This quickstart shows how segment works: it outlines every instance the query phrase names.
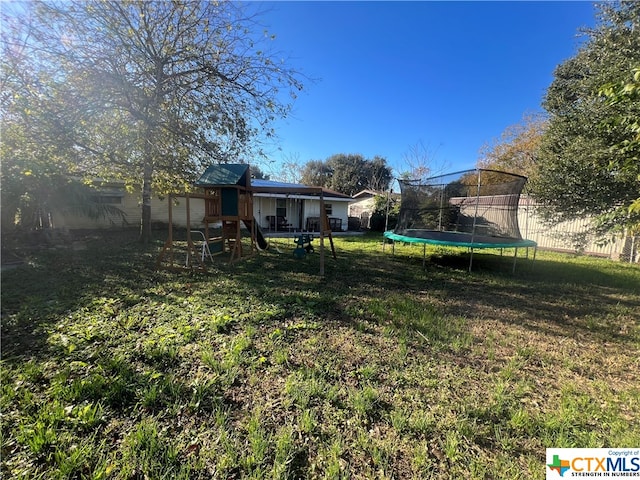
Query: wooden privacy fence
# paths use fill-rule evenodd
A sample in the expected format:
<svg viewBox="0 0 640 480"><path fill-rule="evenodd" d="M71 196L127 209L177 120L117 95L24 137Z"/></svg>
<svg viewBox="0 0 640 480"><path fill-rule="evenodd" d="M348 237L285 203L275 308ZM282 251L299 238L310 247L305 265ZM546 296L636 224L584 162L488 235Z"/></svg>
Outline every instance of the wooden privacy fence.
<svg viewBox="0 0 640 480"><path fill-rule="evenodd" d="M617 236L604 243L597 237L588 233L594 219L588 217L571 221L563 222L557 225L551 226L545 223L537 211L539 207L534 200L523 195L520 199L518 213L519 228L523 238L535 241L540 249L567 252L577 252L609 258L615 260L633 263L640 262L640 236L627 234Z"/></svg>

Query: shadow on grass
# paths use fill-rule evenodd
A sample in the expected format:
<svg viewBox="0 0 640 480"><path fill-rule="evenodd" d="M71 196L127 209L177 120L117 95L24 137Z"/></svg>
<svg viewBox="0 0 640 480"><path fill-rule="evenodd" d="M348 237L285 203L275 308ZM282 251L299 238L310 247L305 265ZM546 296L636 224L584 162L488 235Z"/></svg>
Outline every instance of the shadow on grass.
<svg viewBox="0 0 640 480"><path fill-rule="evenodd" d="M152 270L156 247L145 248L133 241L131 236L111 237L109 243L95 240L86 242L82 251L67 247L49 248L32 253L26 263L2 274L2 327L3 353L5 358L15 355L32 356L45 347L49 329L68 313L89 305L97 298L107 295L121 297L123 301L158 281L163 276Z"/></svg>
<svg viewBox="0 0 640 480"><path fill-rule="evenodd" d="M548 334L570 336L580 331L623 342L635 340L619 322L638 321L640 283L637 268L620 268L607 262L581 263L563 259L538 259L534 262L520 258L516 275L511 274L511 258L479 254L474 255L474 271L469 275L467 255L436 255L423 269L421 255L410 257L382 253L381 240L377 235L336 240L338 257L335 261L326 250L324 278L319 276L319 256L317 252L299 261L285 247L280 254L273 249L234 264L217 261L206 274L154 271L159 242L148 250L132 242L91 242L84 251L54 250L39 252L30 264L5 273L2 278L2 333L4 358L46 355L48 350L46 341L52 324L60 321L67 313L82 309L99 297L115 298L126 306L135 304L143 298L176 304L189 301L190 291L196 286L224 303L229 292L246 302L267 302L282 312L274 321L312 319L338 323L362 330L371 318L367 311L354 315L367 299L409 294L437 304L443 314L480 320L485 317L516 324ZM221 279L229 282L222 290L212 285ZM175 285L169 290L163 287L169 284Z"/></svg>
<svg viewBox="0 0 640 480"><path fill-rule="evenodd" d="M219 258L208 273L154 271L160 242L145 250L136 244L93 242L84 250L40 251L30 263L2 275L3 378L7 395L14 395L2 433L8 439L23 427L49 422L47 404L56 404L64 417L65 405L93 406L105 416L73 431L104 456L107 448L116 451L117 465L148 457L145 448L129 454L127 442L149 425L149 438L183 451L197 475L213 457L198 457L192 437L215 455L231 452L226 477L248 476L256 472L244 459L256 454L251 441L264 442L264 468L275 462L278 441L297 417L300 428L287 461L292 478L309 474L336 432L345 432L344 456L361 469L377 446L353 447L360 438L370 442L371 432L384 431L396 418L402 444L433 438L430 447L465 425L473 423L468 441L485 451L502 448L492 433L495 426L508 428L511 413L527 393L497 391L511 382L500 380L523 364L516 362L542 352L559 337L585 336L595 351L602 353L600 339L632 358L627 347L634 334L637 344L640 306L637 270L603 262L588 263L564 257L539 258L535 263L520 262L516 275L510 275L510 259L478 254L474 271L469 275L464 257L437 258L423 269L421 257L382 253L380 237L336 240L338 261L326 255L326 275L320 278L318 252L298 261L284 245L280 255L273 249L231 265ZM534 418L512 451L535 455L535 449L544 442ZM526 328L546 336L539 350L517 342L528 337ZM162 462L167 449L160 448L157 462L144 472L175 467L175 461ZM504 332L508 345L490 357L487 347ZM33 458L24 445L1 454ZM476 347L472 335L494 334L494 338ZM408 473L396 457L388 471ZM589 357L571 367L588 371ZM532 362L533 376L550 373ZM71 453L76 444L60 446L60 453ZM474 332L474 324L486 321L488 327ZM215 445L226 432L231 436L222 445ZM554 401L542 402L542 409L554 408ZM442 424L429 418L444 412ZM413 417L412 412L423 409L426 415ZM311 412L304 427L303 412ZM258 429L249 431L255 418ZM593 425L579 426L588 432Z"/></svg>
<svg viewBox="0 0 640 480"><path fill-rule="evenodd" d="M474 255L474 271L468 275L468 254L456 255L444 255L433 258L426 266L425 276L429 278L428 294L440 297L445 312L454 315L480 318L492 318L503 322L514 323L529 329L552 335L571 336L577 333L596 335L604 341L613 341L638 343L638 332L630 334L640 321L640 269L631 265L621 265L607 260L562 256L552 259L518 259L518 269L515 274L510 273L513 259L487 254Z"/></svg>
<svg viewBox="0 0 640 480"><path fill-rule="evenodd" d="M362 328L362 320L351 315L349 306L357 304L364 299L407 294L437 300L441 314L480 320L487 318L509 323L550 335L574 336L576 332L598 337L605 341L637 342L637 333L633 334L640 310L640 273L637 269L598 259L592 262L563 257L531 260L519 258L516 274L511 273L513 258L508 256L475 254L473 273L468 274L468 255L439 256L422 268L422 258L403 258L380 253L380 242L365 238L363 243L352 240L342 242L366 247L348 251L339 251L339 262L328 259L324 279L317 276L317 259L293 262L281 257L269 258L264 256L244 265L240 276L245 284L268 296L270 287L265 286L265 277L289 290L292 295L282 304L286 308L299 291L315 290L322 299L322 307L308 313ZM367 242L376 249L366 248Z"/></svg>

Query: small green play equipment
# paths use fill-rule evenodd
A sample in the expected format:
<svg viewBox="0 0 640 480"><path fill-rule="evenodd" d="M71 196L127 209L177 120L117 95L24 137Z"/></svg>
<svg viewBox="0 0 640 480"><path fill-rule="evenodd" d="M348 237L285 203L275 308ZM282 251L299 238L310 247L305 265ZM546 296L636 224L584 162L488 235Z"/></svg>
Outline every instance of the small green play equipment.
<svg viewBox="0 0 640 480"><path fill-rule="evenodd" d="M296 248L294 249L293 254L296 258L301 259L305 257L307 253L310 253L314 251L314 247L311 243L313 239L313 235L309 234L301 234L303 235L296 236L295 239Z"/></svg>

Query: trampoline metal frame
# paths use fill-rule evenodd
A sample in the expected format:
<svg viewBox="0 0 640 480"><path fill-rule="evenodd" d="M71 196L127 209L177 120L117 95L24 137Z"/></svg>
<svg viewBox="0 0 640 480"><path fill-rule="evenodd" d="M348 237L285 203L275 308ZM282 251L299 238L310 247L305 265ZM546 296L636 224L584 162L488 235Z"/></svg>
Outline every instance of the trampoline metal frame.
<svg viewBox="0 0 640 480"><path fill-rule="evenodd" d="M384 237L390 239L393 243L392 253L395 254L395 242L400 241L406 243L423 243L423 267L426 259L426 244L456 247L466 247L470 249L469 272L472 270L474 249L501 249L501 255L504 248L515 248L512 273L515 273L516 264L519 248L526 248L528 257L528 249L534 247L533 260L535 260L537 249L537 243L533 241L519 238L509 238L478 236L476 230L481 189L482 185L480 172L487 171L506 174L514 177L527 178L520 175L488 169L475 169L477 176L475 200L475 206L471 233L464 232L448 231L442 231L443 189L440 194L439 230L417 230L423 235L411 236L399 234L392 231L384 231ZM431 180L472 171L468 170L429 178ZM447 240L437 239L445 235L451 238ZM459 236L459 239L451 239L452 236Z"/></svg>
<svg viewBox="0 0 640 480"><path fill-rule="evenodd" d="M502 239L494 237L495 243L479 242L474 242L474 235L470 233L451 232L429 231L424 230L423 233L431 233L435 236L446 234L451 234L458 235L462 238L466 237L472 240L468 242L464 241L439 240L435 238L429 238L399 235L391 231L384 232L384 237L392 241L392 254L395 254L395 242L423 244L423 266L425 265L426 259L426 245L431 245L455 247L465 247L469 249L470 253L470 257L468 271L472 271L474 249L500 249L502 255L502 250L506 248L515 248L512 270L512 274L515 272L519 248L526 248L528 257L528 248L534 248L532 260L535 261L537 250L537 244L535 241L523 239ZM505 240L504 242L499 240Z"/></svg>

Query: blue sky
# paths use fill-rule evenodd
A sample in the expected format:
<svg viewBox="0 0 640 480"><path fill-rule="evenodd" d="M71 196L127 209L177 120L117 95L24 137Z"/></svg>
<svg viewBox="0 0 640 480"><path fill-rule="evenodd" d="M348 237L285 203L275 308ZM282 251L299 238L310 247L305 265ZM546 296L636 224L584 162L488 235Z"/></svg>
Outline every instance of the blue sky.
<svg viewBox="0 0 640 480"><path fill-rule="evenodd" d="M267 173L277 173L279 161L297 159L302 164L312 159L323 160L336 153L359 153L368 158L378 155L385 158L396 174L408 169L404 159L411 148L421 142L431 153L435 164L453 171L475 166L481 146L498 138L506 127L520 122L524 114L541 110L541 102L557 65L575 54L582 38L578 29L595 25L594 7L591 2L479 2L264 2L259 5L268 11L259 20L277 37L273 45L287 60L288 64L314 79L296 101L291 116L275 123L280 150L271 152L272 166L263 168Z"/></svg>

